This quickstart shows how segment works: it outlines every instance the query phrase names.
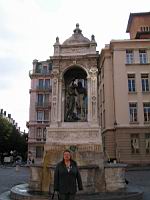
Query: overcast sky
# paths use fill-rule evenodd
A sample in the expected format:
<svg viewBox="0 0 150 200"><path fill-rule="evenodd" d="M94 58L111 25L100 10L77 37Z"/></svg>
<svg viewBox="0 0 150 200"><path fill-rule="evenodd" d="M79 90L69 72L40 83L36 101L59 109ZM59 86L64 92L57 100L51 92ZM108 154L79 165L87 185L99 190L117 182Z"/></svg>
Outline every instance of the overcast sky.
<svg viewBox="0 0 150 200"><path fill-rule="evenodd" d="M25 128L27 132L26 123L29 119L29 99L30 79L28 75L30 70L32 69L32 63L33 59L37 59L40 61L46 60L53 55L53 45L58 35L61 43L66 39L71 36L75 27L76 23L79 23L81 29L84 36L90 39L92 34L94 33L97 44L97 50L99 51L108 43L113 39L128 39L129 35L126 33L126 29L130 12L131 13L140 12L150 12L150 4L149 0L80 0L0 0L0 108L11 114L13 118L21 128L22 132Z"/></svg>

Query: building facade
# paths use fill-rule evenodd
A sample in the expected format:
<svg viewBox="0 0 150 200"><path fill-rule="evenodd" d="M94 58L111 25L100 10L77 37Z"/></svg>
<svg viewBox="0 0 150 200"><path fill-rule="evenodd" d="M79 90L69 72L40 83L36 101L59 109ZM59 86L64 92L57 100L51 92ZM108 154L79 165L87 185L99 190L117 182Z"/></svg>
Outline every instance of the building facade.
<svg viewBox="0 0 150 200"><path fill-rule="evenodd" d="M150 152L150 89L149 87L150 79L150 13L131 13L128 22L127 31L130 35L130 39L126 40L112 40L101 52L94 55L96 60L93 63L92 53L95 51L96 43L93 35L90 40L84 37L80 42L80 30L78 24L73 34L77 34L77 40L72 40L74 35L61 45L57 37L54 46L54 56L48 60L40 62L37 60L33 60L33 69L29 74L31 79L30 100L30 116L27 125L29 129L28 146L28 155L34 158L36 162L41 162L43 157L44 146L46 142L46 131L50 125L56 127L55 119L58 127L62 122L73 123L75 127L80 122L89 122L95 124L95 119L98 120L99 128L101 132L103 140L103 147L105 156L105 160L111 160L116 159L117 161L132 164L149 164ZM55 82L56 88L52 89L52 82L58 75L59 68L57 67L61 61L63 68L63 61L69 67L78 65L86 62L87 72L92 74L97 73L97 93L92 97L92 90L88 89L87 93L88 99L84 103L84 112L77 115L70 115L67 109L67 101L64 101L65 97L65 86L66 82L57 88L60 83ZM87 80L81 83L86 87L87 83L92 85L92 78L90 82L88 77L84 78L85 74L82 68L77 67L75 71L67 69L65 72L65 81L69 77L71 73L76 75L81 74L80 79ZM74 48L70 53L69 46L70 41L74 43L80 43L80 48ZM85 47L85 43L90 45L88 56L84 55ZM62 104L57 105L57 97L62 99ZM96 110L92 113L90 109L97 104ZM62 49L67 56L63 55L63 59L60 57ZM64 90L62 97L57 90ZM95 112L97 116L93 118ZM74 55L73 60L72 58L72 52ZM55 96L56 92L59 96ZM51 112L51 105L53 109ZM79 55L81 52L82 56Z"/></svg>
<svg viewBox="0 0 150 200"><path fill-rule="evenodd" d="M102 128L103 142L105 153L107 159L116 159L120 162L123 162L131 164L148 164L150 161L150 86L149 88L150 80L150 13L131 13L129 19L127 30L130 35L130 40L113 40L101 51L99 67L99 92L100 100L99 105L100 123Z"/></svg>
<svg viewBox="0 0 150 200"><path fill-rule="evenodd" d="M50 122L51 99L51 76L52 64L50 60L39 62L37 61L39 60L33 60L33 68L29 73L29 75L31 79L31 89L29 90L30 94L30 107L29 122L27 122L27 127L29 128L28 141L28 157L34 158L37 162L41 162L41 160L43 156L44 146L46 139L46 127L48 127Z"/></svg>

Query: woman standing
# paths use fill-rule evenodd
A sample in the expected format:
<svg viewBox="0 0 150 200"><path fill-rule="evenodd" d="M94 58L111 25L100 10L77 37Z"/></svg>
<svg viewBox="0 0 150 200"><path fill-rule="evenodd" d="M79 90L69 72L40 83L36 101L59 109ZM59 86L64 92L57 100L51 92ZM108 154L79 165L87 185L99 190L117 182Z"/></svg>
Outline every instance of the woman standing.
<svg viewBox="0 0 150 200"><path fill-rule="evenodd" d="M79 190L83 190L82 182L78 167L77 168L77 163L73 160L71 158L71 154L69 150L65 150L63 154L63 160L57 164L54 175L54 191L56 191L60 194L59 195L60 200L73 200L75 199L75 195L77 191L77 182L78 184L78 188Z"/></svg>

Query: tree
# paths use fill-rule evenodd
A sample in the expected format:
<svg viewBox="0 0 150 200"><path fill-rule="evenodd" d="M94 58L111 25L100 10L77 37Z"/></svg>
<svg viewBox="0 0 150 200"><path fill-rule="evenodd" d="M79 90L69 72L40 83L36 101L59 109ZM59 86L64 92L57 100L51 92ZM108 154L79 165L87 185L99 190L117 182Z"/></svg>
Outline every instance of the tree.
<svg viewBox="0 0 150 200"><path fill-rule="evenodd" d="M0 152L3 153L8 152L9 142L9 138L12 132L13 127L12 126L11 124L7 119L0 117Z"/></svg>
<svg viewBox="0 0 150 200"><path fill-rule="evenodd" d="M24 160L26 159L27 149L27 134L25 133L21 133L14 125L10 123L7 119L0 117L0 152L1 154L5 153L10 154L11 151L15 151L16 157L19 154Z"/></svg>

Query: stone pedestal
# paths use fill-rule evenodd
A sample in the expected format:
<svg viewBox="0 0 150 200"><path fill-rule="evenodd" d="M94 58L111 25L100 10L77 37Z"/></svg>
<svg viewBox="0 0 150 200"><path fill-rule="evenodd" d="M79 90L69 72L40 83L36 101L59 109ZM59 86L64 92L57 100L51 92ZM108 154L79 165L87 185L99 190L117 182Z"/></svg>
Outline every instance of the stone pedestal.
<svg viewBox="0 0 150 200"><path fill-rule="evenodd" d="M106 164L104 168L105 168L105 177L106 187L106 191L111 192L118 190L121 190L126 188L125 177L125 170L127 166L126 164L122 164L118 163L114 164L112 163L110 164Z"/></svg>
<svg viewBox="0 0 150 200"><path fill-rule="evenodd" d="M63 151L66 149L70 149L72 152L72 157L78 164L82 179L83 183L84 191L85 193L90 192L97 192L105 190L104 171L103 162L103 157L102 142L100 133L98 127L91 127L86 123L67 123L57 128L51 127L47 129L47 140L44 151L47 155L48 162L50 167L49 169L51 174L50 187L53 188L53 178L54 168L51 166L55 166L58 162L62 160L63 156Z"/></svg>
<svg viewBox="0 0 150 200"><path fill-rule="evenodd" d="M30 167L30 174L29 187L31 191L42 191L41 184L42 177L42 173L43 167L40 165L33 165L31 166Z"/></svg>

